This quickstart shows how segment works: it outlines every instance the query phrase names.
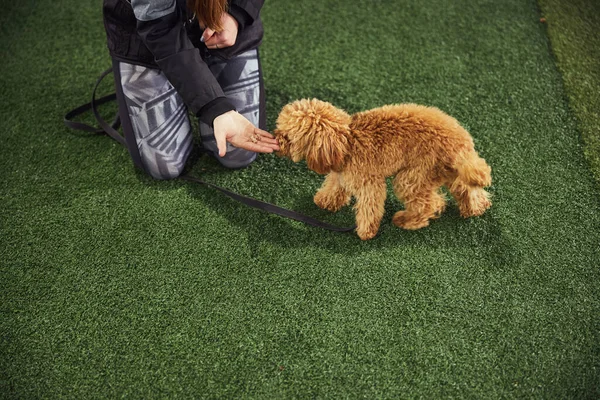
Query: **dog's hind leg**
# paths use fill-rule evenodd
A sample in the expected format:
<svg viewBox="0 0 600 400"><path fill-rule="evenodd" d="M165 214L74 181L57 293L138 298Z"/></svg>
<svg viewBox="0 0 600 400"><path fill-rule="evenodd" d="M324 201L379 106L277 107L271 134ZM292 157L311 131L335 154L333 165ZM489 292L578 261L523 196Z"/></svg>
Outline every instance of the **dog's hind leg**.
<svg viewBox="0 0 600 400"><path fill-rule="evenodd" d="M445 183L449 190L458 203L461 215L465 218L482 215L491 205L490 194L482 188L491 185L491 169L484 160L475 153L471 152L459 158L456 167L457 175L453 181Z"/></svg>
<svg viewBox="0 0 600 400"><path fill-rule="evenodd" d="M342 180L342 176L336 172L330 172L326 177L321 187L314 196L314 202L319 207L334 212L338 211L342 207L350 202L351 197L348 191L343 187Z"/></svg>
<svg viewBox="0 0 600 400"><path fill-rule="evenodd" d="M489 193L482 188L478 186L467 185L459 179L456 179L449 187L450 192L456 200L458 204L461 216L465 218L482 215L487 209L491 207L491 202Z"/></svg>
<svg viewBox="0 0 600 400"><path fill-rule="evenodd" d="M393 187L396 195L404 204L405 210L397 212L393 218L393 223L397 226L405 229L414 230L428 226L430 219L438 218L445 208L446 200L440 192L440 184L436 182L426 181L419 180L421 176L427 176L426 174L409 176L398 174L393 181Z"/></svg>

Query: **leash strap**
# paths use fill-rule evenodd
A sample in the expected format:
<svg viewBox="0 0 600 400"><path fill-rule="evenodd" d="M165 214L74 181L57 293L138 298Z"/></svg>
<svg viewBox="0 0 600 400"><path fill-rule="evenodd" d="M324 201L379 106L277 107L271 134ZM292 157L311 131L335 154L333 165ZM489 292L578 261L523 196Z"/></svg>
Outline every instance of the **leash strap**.
<svg viewBox="0 0 600 400"><path fill-rule="evenodd" d="M93 90L91 102L82 105L68 112L64 117L64 122L66 126L72 129L99 134L107 134L122 145L127 147L125 139L117 130L120 125L118 113L112 123L108 124L100 115L97 109L97 106L117 99L115 93L96 99L96 91L101 82L106 76L112 72L112 67L103 72L97 80ZM186 174L179 177L180 179L208 186L247 206L301 222L313 226L337 232L349 232L354 230L357 226L347 227L338 227L294 211L283 208L276 205L238 194L229 190ZM99 124L100 128L94 127L84 123L74 121L72 119L90 110L91 110Z"/></svg>
<svg viewBox="0 0 600 400"><path fill-rule="evenodd" d="M116 92L96 100L96 93L100 84L105 77L112 72L112 67L104 71L97 80L93 90L91 102L78 107L72 110L65 115L64 120L65 125L72 129L85 131L100 134L106 133L107 134L122 145L126 147L125 139L117 130L120 125L120 122L118 113L113 121L110 125L101 117L97 109L97 106L112 101L116 100ZM73 121L73 118L82 114L91 109L100 126L100 128L93 127L84 123Z"/></svg>
<svg viewBox="0 0 600 400"><path fill-rule="evenodd" d="M203 181L199 178L188 175L184 175L179 178L188 181L198 183L211 187L219 191L233 199L246 205L261 210L284 217L305 223L312 226L338 232L347 232L352 231L357 227L338 227L313 218L297 212L280 207L270 203L265 202L238 194L208 182Z"/></svg>

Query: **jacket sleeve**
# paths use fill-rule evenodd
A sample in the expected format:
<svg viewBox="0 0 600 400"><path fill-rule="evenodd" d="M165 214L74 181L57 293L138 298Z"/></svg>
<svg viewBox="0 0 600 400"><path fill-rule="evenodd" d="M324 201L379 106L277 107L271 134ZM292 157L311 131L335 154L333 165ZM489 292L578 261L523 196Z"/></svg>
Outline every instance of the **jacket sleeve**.
<svg viewBox="0 0 600 400"><path fill-rule="evenodd" d="M247 26L252 24L255 20L259 18L260 12L265 0L230 0L229 5L229 13L237 20L239 24L241 29Z"/></svg>
<svg viewBox="0 0 600 400"><path fill-rule="evenodd" d="M176 0L130 0L137 22L137 31L145 45L153 53L156 63L179 94L190 110L202 121L211 126L215 117L236 108L225 97L222 89L201 57L199 51L192 44L187 35L176 6Z"/></svg>

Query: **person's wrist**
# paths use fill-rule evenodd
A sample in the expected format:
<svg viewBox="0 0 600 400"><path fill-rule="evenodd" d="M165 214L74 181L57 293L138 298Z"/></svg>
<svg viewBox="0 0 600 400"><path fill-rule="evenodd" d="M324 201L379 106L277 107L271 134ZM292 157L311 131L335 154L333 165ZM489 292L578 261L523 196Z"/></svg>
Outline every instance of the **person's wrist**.
<svg viewBox="0 0 600 400"><path fill-rule="evenodd" d="M214 120L213 125L224 119L229 118L233 118L236 113L237 115L237 111L235 110L230 110L214 118Z"/></svg>
<svg viewBox="0 0 600 400"><path fill-rule="evenodd" d="M219 116L227 112L235 109L234 105L224 96L216 98L205 105L199 110L196 114L200 121L210 126L210 127L214 126L214 120Z"/></svg>

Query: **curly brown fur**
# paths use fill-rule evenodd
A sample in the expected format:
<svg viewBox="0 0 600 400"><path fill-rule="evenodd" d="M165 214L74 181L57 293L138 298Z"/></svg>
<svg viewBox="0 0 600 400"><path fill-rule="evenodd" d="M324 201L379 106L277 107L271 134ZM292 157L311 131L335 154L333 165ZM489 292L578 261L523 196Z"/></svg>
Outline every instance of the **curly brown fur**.
<svg viewBox="0 0 600 400"><path fill-rule="evenodd" d="M274 133L280 144L279 155L289 157L295 162L305 159L308 167L318 173L327 175L323 184L314 197L317 206L334 212L350 202L352 196L356 199L355 210L358 236L365 241L376 235L383 215L386 195L386 177L393 176L393 191L404 204L405 210L397 212L393 218L394 224L405 229L418 229L428 225L430 219L439 217L445 207L446 201L440 190L445 185L457 201L462 217L480 216L491 206L490 195L482 188L491 185L491 169L475 150L471 136L455 119L436 108L412 104L390 105L350 115L328 103L315 99L302 99L286 105L280 113Z"/></svg>

